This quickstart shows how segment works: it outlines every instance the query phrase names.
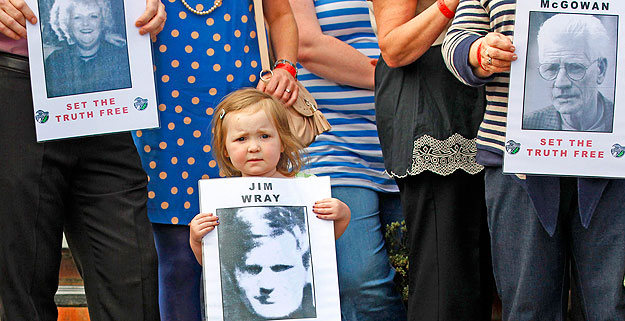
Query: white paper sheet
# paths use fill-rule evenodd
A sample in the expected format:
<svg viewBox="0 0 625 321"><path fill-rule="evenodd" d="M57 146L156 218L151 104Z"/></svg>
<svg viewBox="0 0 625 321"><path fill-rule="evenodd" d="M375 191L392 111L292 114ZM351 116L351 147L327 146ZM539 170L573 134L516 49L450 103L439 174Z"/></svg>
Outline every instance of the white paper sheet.
<svg viewBox="0 0 625 321"><path fill-rule="evenodd" d="M313 202L331 197L329 177L309 177L288 179L266 178L233 178L200 180L199 185L201 213L217 213L221 224L203 239L203 268L206 317L207 321L286 320L320 320L326 321L341 320L340 311L333 222L319 219L312 211Z"/></svg>
<svg viewBox="0 0 625 321"><path fill-rule="evenodd" d="M29 58L37 140L40 141L158 127L159 123L154 80L150 40L148 35L141 36L133 23L145 11L145 1L103 0L93 1L79 9L69 0L26 0L38 19L38 23L34 25L27 23ZM99 44L98 50L85 58L86 52L78 50L79 44L89 44L94 38ZM52 18L60 15L69 18L69 22ZM81 26L73 21L84 19ZM61 9L55 11L55 3ZM97 7L106 8L100 11Z"/></svg>
<svg viewBox="0 0 625 321"><path fill-rule="evenodd" d="M512 63L507 114L506 141L506 152L504 158L504 172L572 176L605 177L625 177L625 110L623 110L624 94L619 88L625 75L618 67L623 65L624 41L620 19L625 7L625 3L617 1L575 1L529 0L517 1L514 40L518 60ZM571 50L557 44L560 34L553 40L544 41L541 49L537 39L544 22L556 15L560 18L570 21L580 18L591 18L600 22L605 32L591 31L587 37L588 41L576 40ZM539 71L540 66L548 72L548 64L553 63L556 77L566 77L547 81ZM566 65L577 61L587 69L575 75L574 65ZM599 48L603 57L595 60L589 52ZM596 107L584 102L589 101L584 95L600 102ZM605 44L599 41L600 32L608 35ZM542 32L549 36L553 29L549 27ZM575 117L568 119L567 113Z"/></svg>

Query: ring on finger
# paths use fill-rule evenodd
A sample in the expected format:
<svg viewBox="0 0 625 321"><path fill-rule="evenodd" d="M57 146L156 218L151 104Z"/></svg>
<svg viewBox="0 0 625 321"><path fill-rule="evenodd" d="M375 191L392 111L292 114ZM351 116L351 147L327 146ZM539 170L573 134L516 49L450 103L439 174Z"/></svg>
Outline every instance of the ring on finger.
<svg viewBox="0 0 625 321"><path fill-rule="evenodd" d="M488 64L491 65L492 65L492 58L490 57L488 57Z"/></svg>
<svg viewBox="0 0 625 321"><path fill-rule="evenodd" d="M287 89L286 87L285 92L290 94L291 92L291 91L288 87Z"/></svg>

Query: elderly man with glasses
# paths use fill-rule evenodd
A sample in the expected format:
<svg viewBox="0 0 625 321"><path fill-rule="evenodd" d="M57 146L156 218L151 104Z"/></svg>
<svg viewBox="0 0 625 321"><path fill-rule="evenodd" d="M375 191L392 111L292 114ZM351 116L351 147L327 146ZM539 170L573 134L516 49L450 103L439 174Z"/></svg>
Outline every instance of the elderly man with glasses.
<svg viewBox="0 0 625 321"><path fill-rule="evenodd" d="M614 104L605 97L599 90L605 79L608 66L606 50L611 47L607 32L600 20L590 15L557 14L546 20L540 29L538 36L539 57L540 65L538 70L541 77L551 83L552 105L526 115L523 121L523 129L552 130L594 132L612 132L613 124Z"/></svg>

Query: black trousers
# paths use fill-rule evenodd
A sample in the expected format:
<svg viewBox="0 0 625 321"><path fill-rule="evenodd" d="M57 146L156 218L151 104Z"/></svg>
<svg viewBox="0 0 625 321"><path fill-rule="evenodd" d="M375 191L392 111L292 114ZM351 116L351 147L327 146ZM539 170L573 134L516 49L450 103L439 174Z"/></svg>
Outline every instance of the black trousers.
<svg viewBox="0 0 625 321"><path fill-rule="evenodd" d="M158 303L157 259L151 228L147 215L147 180L131 137L129 133L97 136L41 143L36 143L29 73L4 53L0 54L0 319L7 321L57 320L57 309L54 302L54 295L57 289L63 229L84 281L90 316L92 321L105 320L159 320Z"/></svg>
<svg viewBox="0 0 625 321"><path fill-rule="evenodd" d="M400 192L401 201L408 230L409 251L409 281L408 320L421 321L490 320L494 278L492 271L484 192L483 174L471 175L459 170L450 175L443 176L428 172L396 179Z"/></svg>

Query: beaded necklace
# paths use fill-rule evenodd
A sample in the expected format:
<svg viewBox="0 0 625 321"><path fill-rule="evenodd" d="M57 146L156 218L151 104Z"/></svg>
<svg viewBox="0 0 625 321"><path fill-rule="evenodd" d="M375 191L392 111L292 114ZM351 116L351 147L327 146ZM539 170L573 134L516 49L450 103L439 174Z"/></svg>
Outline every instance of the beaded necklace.
<svg viewBox="0 0 625 321"><path fill-rule="evenodd" d="M213 6L207 10L201 11L199 11L191 7L185 0L181 0L184 6L190 11L198 15L206 15L211 13L217 8L221 6L222 2L222 0L215 0Z"/></svg>

